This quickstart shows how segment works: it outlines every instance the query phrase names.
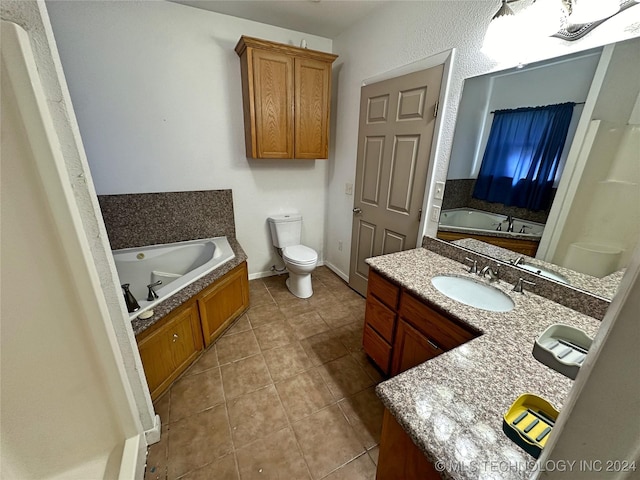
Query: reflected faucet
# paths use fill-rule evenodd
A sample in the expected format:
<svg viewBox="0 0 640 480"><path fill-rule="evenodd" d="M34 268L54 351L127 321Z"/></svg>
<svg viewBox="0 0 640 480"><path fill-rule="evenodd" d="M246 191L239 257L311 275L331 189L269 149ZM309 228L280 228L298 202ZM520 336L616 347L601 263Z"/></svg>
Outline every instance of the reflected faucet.
<svg viewBox="0 0 640 480"><path fill-rule="evenodd" d="M507 222L508 222L507 232L513 232L514 230L514 220L512 216L510 215L509 214L505 220Z"/></svg>
<svg viewBox="0 0 640 480"><path fill-rule="evenodd" d="M524 256L520 255L522 256L518 256L515 260L512 260L511 263L515 266L517 266L521 264L524 264L525 262Z"/></svg>

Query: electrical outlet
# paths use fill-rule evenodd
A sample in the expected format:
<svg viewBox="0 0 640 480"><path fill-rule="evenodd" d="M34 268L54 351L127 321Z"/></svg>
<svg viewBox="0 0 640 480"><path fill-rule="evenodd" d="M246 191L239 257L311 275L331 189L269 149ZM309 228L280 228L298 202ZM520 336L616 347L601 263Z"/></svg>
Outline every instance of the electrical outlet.
<svg viewBox="0 0 640 480"><path fill-rule="evenodd" d="M437 199L443 199L443 197L445 186L445 182L436 182L435 189L434 198Z"/></svg>
<svg viewBox="0 0 640 480"><path fill-rule="evenodd" d="M352 195L353 193L353 184L351 183L346 183L345 186L345 194L348 195Z"/></svg>
<svg viewBox="0 0 640 480"><path fill-rule="evenodd" d="M343 247L343 243L342 241L338 241L338 251L342 251Z"/></svg>
<svg viewBox="0 0 640 480"><path fill-rule="evenodd" d="M433 206L432 209L431 216L431 220L435 222L438 222L439 220L441 208L440 206Z"/></svg>

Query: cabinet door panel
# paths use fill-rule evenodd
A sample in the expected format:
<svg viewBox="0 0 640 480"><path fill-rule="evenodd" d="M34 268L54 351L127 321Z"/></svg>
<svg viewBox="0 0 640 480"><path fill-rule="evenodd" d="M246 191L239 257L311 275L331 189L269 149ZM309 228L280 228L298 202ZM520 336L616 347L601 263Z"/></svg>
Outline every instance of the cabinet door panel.
<svg viewBox="0 0 640 480"><path fill-rule="evenodd" d="M295 150L294 157L304 159L328 158L328 131L330 100L329 96L331 77L331 64L305 58L295 58L295 80L294 84L295 104Z"/></svg>
<svg viewBox="0 0 640 480"><path fill-rule="evenodd" d="M381 337L367 324L365 324L363 335L363 347L365 351L374 362L385 374L389 374L389 369L391 357L391 346Z"/></svg>
<svg viewBox="0 0 640 480"><path fill-rule="evenodd" d="M400 295L400 288L396 285L382 277L382 276L373 270L370 270L368 277L368 291L367 296L373 294L392 310L396 310L398 306L398 302Z"/></svg>
<svg viewBox="0 0 640 480"><path fill-rule="evenodd" d="M223 329L243 312L248 306L249 302L248 283L246 263L243 263L227 274L222 280L217 282L207 291L198 298L198 303L205 345L209 345L221 334Z"/></svg>
<svg viewBox="0 0 640 480"><path fill-rule="evenodd" d="M375 330L390 344L393 342L393 336L395 328L395 313L384 305L375 296L369 295L366 301L365 320Z"/></svg>
<svg viewBox="0 0 640 480"><path fill-rule="evenodd" d="M255 125L257 153L259 158L293 158L293 117L294 63L293 58L287 55L258 50L252 52L253 63L255 106Z"/></svg>
<svg viewBox="0 0 640 480"><path fill-rule="evenodd" d="M425 336L416 329L402 319L397 322L397 328L393 350L392 375L396 375L404 371L428 360L442 353L442 349L438 347Z"/></svg>

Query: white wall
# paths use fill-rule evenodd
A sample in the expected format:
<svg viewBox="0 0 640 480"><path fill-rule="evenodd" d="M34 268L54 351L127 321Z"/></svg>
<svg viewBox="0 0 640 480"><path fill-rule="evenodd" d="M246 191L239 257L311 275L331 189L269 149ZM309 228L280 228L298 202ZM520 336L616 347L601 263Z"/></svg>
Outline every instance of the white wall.
<svg viewBox="0 0 640 480"><path fill-rule="evenodd" d="M266 220L270 214L298 210L304 217L303 242L323 255L327 160L298 161L248 160L245 155L239 56L233 50L241 34L296 45L304 38L311 49L331 52L332 40L167 2L81 2L49 1L47 5L95 184L98 194L132 193L233 188L237 237L248 255L250 275L263 272L279 260L272 247Z"/></svg>
<svg viewBox="0 0 640 480"><path fill-rule="evenodd" d="M1 372L2 390L0 478L66 479L142 477L146 444L111 323L68 178L61 150L30 46L27 32L14 24L2 21L2 29L1 190L2 194L2 298Z"/></svg>
<svg viewBox="0 0 640 480"><path fill-rule="evenodd" d="M344 195L344 183L353 183L355 176L360 89L362 80L453 48L456 52L447 99L440 111L444 117L438 140L438 153L427 182L428 187L436 181L445 181L457 110L464 78L474 76L517 65L519 59L510 54L503 60L492 60L480 51L486 27L498 6L492 2L476 1L431 1L427 2L394 2L370 15L334 40L333 48L338 58L336 132L334 157L329 174L327 241L324 259L345 273L349 267L349 248L338 251L338 241L350 245L351 233L353 197ZM622 39L640 36L638 7L634 7L606 22L578 42L565 42L558 39L550 39L546 42L538 42L529 48L522 46L520 59L527 63L587 49ZM437 222L429 221L431 206L440 205L442 201L429 199L425 234L435 235ZM518 48L518 39L509 38L509 46Z"/></svg>

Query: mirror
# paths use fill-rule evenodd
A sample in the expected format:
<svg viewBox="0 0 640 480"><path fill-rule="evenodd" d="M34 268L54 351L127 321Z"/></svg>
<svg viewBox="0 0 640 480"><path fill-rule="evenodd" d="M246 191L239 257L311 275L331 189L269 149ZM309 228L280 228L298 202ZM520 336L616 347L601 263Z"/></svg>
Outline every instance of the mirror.
<svg viewBox="0 0 640 480"><path fill-rule="evenodd" d="M526 66L470 78L465 81L454 136L437 237L512 263L553 280L611 299L631 254L640 237L640 167L637 153L640 149L640 70L637 60L640 38L617 43L611 55L603 53L605 47L577 53ZM532 210L479 199L474 196L474 188L482 162L495 110L558 104L573 101L575 106L553 184L551 198L546 208Z"/></svg>

